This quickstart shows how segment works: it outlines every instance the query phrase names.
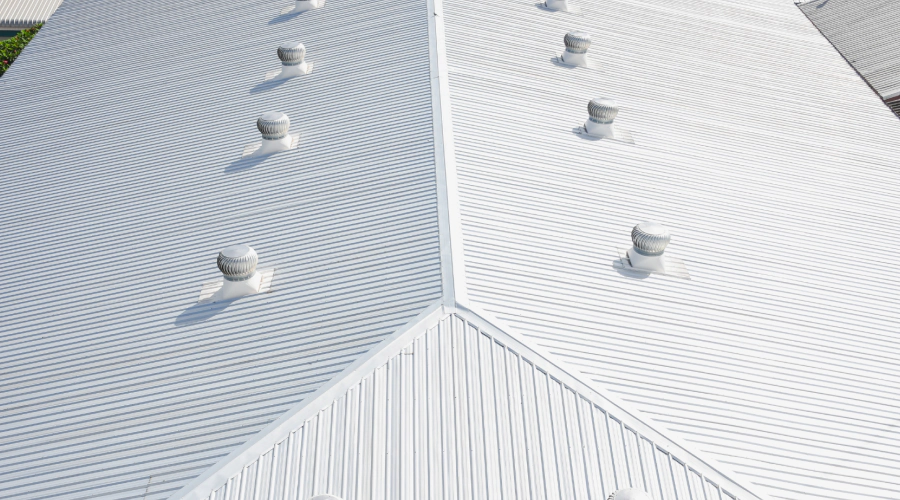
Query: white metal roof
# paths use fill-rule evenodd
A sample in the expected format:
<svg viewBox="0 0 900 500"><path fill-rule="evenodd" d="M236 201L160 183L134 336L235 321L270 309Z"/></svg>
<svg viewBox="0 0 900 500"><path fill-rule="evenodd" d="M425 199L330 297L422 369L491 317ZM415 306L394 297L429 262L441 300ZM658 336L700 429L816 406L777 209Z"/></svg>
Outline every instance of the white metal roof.
<svg viewBox="0 0 900 500"><path fill-rule="evenodd" d="M899 309L900 271L893 258L900 235L900 123L790 1L697 0L577 2L580 14L547 12L528 1L496 2L462 0L445 3L446 43L468 298L654 418L780 499L900 498L900 433L897 426L900 379ZM634 224L651 218L669 226L674 236L666 253L685 260L691 279L623 275L614 266ZM622 108L615 123L632 132L634 144L586 140L572 132L587 118L587 102L597 96L615 96ZM596 70L555 66L551 59L562 50L564 33L572 29L588 31L594 39L589 53L601 67Z"/></svg>
<svg viewBox="0 0 900 500"><path fill-rule="evenodd" d="M457 499L466 498L603 499L618 488L643 488L659 500L680 498L729 499L758 497L724 477L712 466L656 432L638 417L579 382L577 378L470 311L445 308L438 303L347 370L319 393L295 408L175 496L187 500L296 500L329 493L344 499Z"/></svg>
<svg viewBox="0 0 900 500"><path fill-rule="evenodd" d="M185 0L151 3L69 0L0 81L0 183L0 236L17 273L3 276L0 349L0 478L5 494L18 498L180 498L180 489L219 477L228 466L251 464L269 422L291 422L292 408L325 408L345 395L346 369L377 361L373 348L439 298L444 307L477 310L527 350L550 350L554 366L572 366L570 388L611 412L588 395L607 387L657 421L629 409L626 424L660 428L652 443L688 441L684 462L702 472L717 459L738 475L712 479L717 485L740 480L760 498L895 498L900 439L896 430L898 272L887 258L897 238L898 122L790 2L779 0L609 0L600 5L574 0L578 14L550 13L532 2L454 2L329 0L325 8L297 16L277 16L279 4L250 0L210 7ZM195 306L201 283L215 276L214 257L223 246L241 241L255 246L262 267L276 267L272 292L218 305ZM619 274L613 266L633 224L652 217L671 226L675 235L668 251L686 261L692 280ZM302 134L299 150L258 160L238 160L244 145L259 138L252 124L260 112L284 110ZM572 132L585 118L588 98L611 94L624 106L616 122L633 133L634 144L587 141ZM306 45L314 74L279 85L260 83L277 64L276 44L297 37ZM591 31L599 70L563 68L551 62L569 28Z"/></svg>
<svg viewBox="0 0 900 500"><path fill-rule="evenodd" d="M278 19L279 4L256 0L211 6L191 0L116 3L73 0L40 33L0 81L0 185L0 241L15 270L3 274L0 307L0 498L164 499L271 422L441 295L426 6L419 2L400 2L393 11L367 1L329 2L328 10ZM259 252L260 268L276 267L272 292L222 304L196 305L203 282L217 278L216 256L223 247L248 242ZM303 136L298 150L257 161L240 159L244 145L259 139L254 120L271 109L285 111ZM294 37L306 44L314 74L279 86L261 86L265 72L278 67L277 45Z"/></svg>
<svg viewBox="0 0 900 500"><path fill-rule="evenodd" d="M900 97L900 35L900 8L896 2L891 0L813 0L801 4L800 8L822 33L847 60L871 85L885 100Z"/></svg>
<svg viewBox="0 0 900 500"><path fill-rule="evenodd" d="M0 0L0 30L17 29L24 29L32 26L35 24L45 22L57 9L63 0Z"/></svg>

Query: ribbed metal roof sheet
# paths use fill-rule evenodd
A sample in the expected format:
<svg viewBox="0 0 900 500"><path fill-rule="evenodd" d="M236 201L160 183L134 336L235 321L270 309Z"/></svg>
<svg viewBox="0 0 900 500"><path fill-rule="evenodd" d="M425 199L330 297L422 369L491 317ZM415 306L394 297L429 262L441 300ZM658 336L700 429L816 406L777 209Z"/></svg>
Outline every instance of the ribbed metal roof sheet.
<svg viewBox="0 0 900 500"><path fill-rule="evenodd" d="M261 0L244 0L214 6L187 0L157 2L70 0L0 80L0 185L0 241L15 271L4 273L0 311L0 496L7 498L161 499L167 497L287 410L441 295L441 284L426 8L421 2L401 0L389 7L365 1L329 2L328 9L291 17L278 17L279 4ZM216 255L224 246L244 242L258 250L261 268L276 267L271 293L210 305L196 305L203 282L217 278ZM245 144L260 139L254 123L259 114L272 109L286 112L303 135L299 149L260 160L239 160ZM306 44L314 74L276 86L262 85L264 73L279 66L275 47L294 36Z"/></svg>
<svg viewBox="0 0 900 500"><path fill-rule="evenodd" d="M900 349L898 343L900 269L892 262L900 221L900 124L791 2L778 0L570 1L581 9L577 14L549 12L529 1L493 2L462 0L445 3L446 43L468 298L650 415L779 499L900 498L900 436L895 415L900 401ZM691 279L627 275L614 267L634 225L649 218L669 225L674 236L666 254L685 260ZM586 140L572 131L587 119L587 101L598 96L615 97L621 106L616 123L633 134L634 144ZM592 34L591 56L600 69L569 68L552 64L567 31L575 29Z"/></svg>
<svg viewBox="0 0 900 500"><path fill-rule="evenodd" d="M263 432L257 439L273 442L258 454L237 463L235 475L215 476L177 498L215 500L305 500L315 495L332 494L344 500L501 498L508 499L601 499L620 488L632 487L649 491L656 500L756 498L697 457L661 436L629 412L583 385L564 370L467 310L447 314L439 307L401 335L371 353L372 362L348 371L340 394L319 407L314 400L296 408L298 425L273 424L271 434Z"/></svg>
<svg viewBox="0 0 900 500"><path fill-rule="evenodd" d="M579 13L552 13L531 2L329 0L326 8L295 16L277 16L280 5L254 0L210 6L179 0L159 2L68 0L0 81L0 185L0 237L15 272L3 276L0 350L0 477L4 495L16 498L178 498L180 489L216 476L220 464L335 381L435 301L485 308L511 335L521 333L579 371L556 388L595 412L617 413L586 394L607 386L666 426L777 498L896 498L900 440L896 427L898 365L896 294L900 273L888 258L898 237L898 122L792 3L781 0L610 0L598 5L575 0ZM262 268L276 267L272 292L227 303L195 305L202 283L215 277L215 252L237 241L254 245ZM692 280L620 273L613 266L633 224L655 218L674 229L670 253L685 260ZM261 159L239 160L244 145L258 139L254 118L266 110L286 111L302 136L299 150ZM616 122L632 133L633 144L588 141L572 131L584 121L590 97L613 96L623 105ZM276 67L275 46L297 36L306 45L314 74L280 84L262 83L263 74ZM567 29L591 31L597 69L574 69L552 64ZM652 456L667 439L638 425L646 418L628 410L635 445L648 435ZM728 480L707 473L698 453L677 454L681 461L723 487ZM641 478L663 478L679 496L695 492L664 473L641 468ZM569 464L588 463L593 451L573 449ZM624 451L607 451L637 475ZM342 391L316 409L341 405ZM583 471L584 487L605 478ZM403 472L430 466L397 462ZM661 483L654 498L670 498Z"/></svg>
<svg viewBox="0 0 900 500"><path fill-rule="evenodd" d="M0 30L17 29L24 29L32 26L35 24L47 21L60 5L63 0L0 0Z"/></svg>
<svg viewBox="0 0 900 500"><path fill-rule="evenodd" d="M800 5L800 8L822 33L846 59L869 83L885 100L900 96L900 23L900 4L892 0L813 0Z"/></svg>

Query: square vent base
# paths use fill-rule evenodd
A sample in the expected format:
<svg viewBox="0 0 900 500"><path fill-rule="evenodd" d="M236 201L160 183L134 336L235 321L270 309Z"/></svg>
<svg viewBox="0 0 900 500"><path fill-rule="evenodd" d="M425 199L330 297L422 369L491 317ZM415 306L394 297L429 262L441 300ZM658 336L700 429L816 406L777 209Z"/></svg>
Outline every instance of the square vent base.
<svg viewBox="0 0 900 500"><path fill-rule="evenodd" d="M277 68L279 69L272 70L267 72L264 77L264 81L269 81L274 79L280 75L283 68ZM296 76L310 75L313 71L313 63L308 61L307 66L307 71L301 75Z"/></svg>
<svg viewBox="0 0 900 500"><path fill-rule="evenodd" d="M627 270L635 273L652 274L657 274L691 280L685 262L681 259L664 255L662 258L663 260L665 271L661 272L634 268L631 263L628 253L629 248L616 248L620 259L614 262L614 268L618 269Z"/></svg>
<svg viewBox="0 0 900 500"><path fill-rule="evenodd" d="M584 139L598 141L611 141L629 144L634 144L634 140L631 132L613 125L614 137L601 137L588 134L583 125L573 129L573 133L574 133Z"/></svg>
<svg viewBox="0 0 900 500"><path fill-rule="evenodd" d="M221 300L221 296L220 292L223 286L223 279L203 283L197 303L209 303ZM269 268L256 271L261 276L259 289L255 293L249 294L251 295L270 292L272 284L274 278L275 268Z"/></svg>
<svg viewBox="0 0 900 500"><path fill-rule="evenodd" d="M551 8L547 6L546 2L540 2L535 4L539 9L544 10L549 12L558 13L568 14L581 15L581 10L579 6L569 4L567 10L560 10Z"/></svg>
<svg viewBox="0 0 900 500"><path fill-rule="evenodd" d="M260 142L256 142L251 144L246 145L244 149L241 157L244 158L252 155L261 147L262 143ZM298 131L295 133L291 133L288 135L292 138L290 146L287 151L295 149L298 147L301 135Z"/></svg>
<svg viewBox="0 0 900 500"><path fill-rule="evenodd" d="M568 68L582 68L596 70L601 70L601 66L592 59L587 59L587 66L582 66L570 64L564 61L562 53L557 53L552 59L553 63L556 65Z"/></svg>

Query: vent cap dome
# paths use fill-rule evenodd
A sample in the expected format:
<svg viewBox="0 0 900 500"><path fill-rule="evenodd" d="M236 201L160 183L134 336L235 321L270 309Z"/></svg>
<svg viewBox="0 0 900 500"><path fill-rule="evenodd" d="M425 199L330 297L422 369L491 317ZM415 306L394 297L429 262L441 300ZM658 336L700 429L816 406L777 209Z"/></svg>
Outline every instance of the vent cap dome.
<svg viewBox="0 0 900 500"><path fill-rule="evenodd" d="M305 47L302 43L296 42L285 42L278 46L277 53L279 58L284 66L295 66L303 63L306 53Z"/></svg>
<svg viewBox="0 0 900 500"><path fill-rule="evenodd" d="M616 491L610 494L607 500L652 500L649 494L641 490L633 488L624 488Z"/></svg>
<svg viewBox="0 0 900 500"><path fill-rule="evenodd" d="M258 255L250 246L243 244L228 247L222 250L218 255L217 264L225 279L229 281L242 281L250 279L254 275L258 262Z"/></svg>
<svg viewBox="0 0 900 500"><path fill-rule="evenodd" d="M671 238L669 230L661 224L649 221L637 224L632 230L631 235L634 248L638 253L647 256L657 256L662 255Z"/></svg>
<svg viewBox="0 0 900 500"><path fill-rule="evenodd" d="M260 116L257 121L257 126L264 140L276 140L284 138L288 133L290 124L290 120L286 114L280 112L270 111Z"/></svg>
<svg viewBox="0 0 900 500"><path fill-rule="evenodd" d="M591 39L590 35L584 32L569 31L564 37L564 41L567 52L578 54L583 54L587 52L591 44Z"/></svg>
<svg viewBox="0 0 900 500"><path fill-rule="evenodd" d="M614 99L601 97L592 99L587 106L589 114L590 120L601 124L612 124L617 115L619 110L617 102Z"/></svg>

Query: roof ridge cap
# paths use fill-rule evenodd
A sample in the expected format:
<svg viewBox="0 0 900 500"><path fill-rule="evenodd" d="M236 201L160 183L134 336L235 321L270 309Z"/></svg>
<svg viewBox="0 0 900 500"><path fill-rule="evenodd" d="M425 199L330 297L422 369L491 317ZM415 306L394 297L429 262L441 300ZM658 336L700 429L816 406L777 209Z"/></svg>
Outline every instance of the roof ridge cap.
<svg viewBox="0 0 900 500"><path fill-rule="evenodd" d="M435 162L442 283L442 299L445 304L452 306L458 301L467 302L467 292L464 268L463 243L451 110L442 0L427 0L429 48Z"/></svg>

